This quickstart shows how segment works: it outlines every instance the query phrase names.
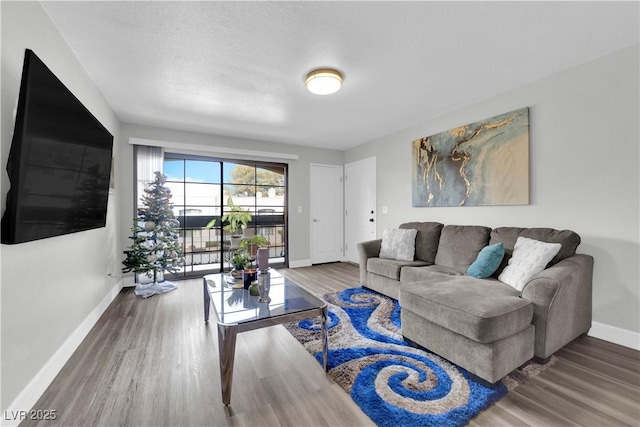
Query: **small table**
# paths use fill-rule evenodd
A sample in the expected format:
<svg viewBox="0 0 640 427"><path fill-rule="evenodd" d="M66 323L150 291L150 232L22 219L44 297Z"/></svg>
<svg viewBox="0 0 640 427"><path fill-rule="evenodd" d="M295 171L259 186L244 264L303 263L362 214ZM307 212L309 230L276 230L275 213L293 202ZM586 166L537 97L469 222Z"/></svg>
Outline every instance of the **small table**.
<svg viewBox="0 0 640 427"><path fill-rule="evenodd" d="M328 341L326 324L327 320L327 304L300 287L274 270L271 270L271 285L269 295L272 301L268 303L258 303L259 296L250 296L248 289L233 289L226 279L224 274L211 274L203 277L204 302L204 311L205 323L209 320L210 308L212 302L218 326L219 361L220 365L222 400L225 405L230 405L236 340L237 333L308 318L321 315L321 327L323 343L323 369L327 371Z"/></svg>

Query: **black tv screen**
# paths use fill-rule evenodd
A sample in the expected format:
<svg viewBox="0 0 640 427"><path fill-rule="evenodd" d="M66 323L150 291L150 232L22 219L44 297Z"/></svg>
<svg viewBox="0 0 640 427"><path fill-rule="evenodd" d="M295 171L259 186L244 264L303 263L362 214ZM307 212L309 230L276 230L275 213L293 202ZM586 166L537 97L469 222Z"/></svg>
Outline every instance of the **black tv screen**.
<svg viewBox="0 0 640 427"><path fill-rule="evenodd" d="M100 123L31 50L26 49L13 137L7 164L10 187L1 226L3 244L14 244L97 228L105 226L111 171L113 137Z"/></svg>

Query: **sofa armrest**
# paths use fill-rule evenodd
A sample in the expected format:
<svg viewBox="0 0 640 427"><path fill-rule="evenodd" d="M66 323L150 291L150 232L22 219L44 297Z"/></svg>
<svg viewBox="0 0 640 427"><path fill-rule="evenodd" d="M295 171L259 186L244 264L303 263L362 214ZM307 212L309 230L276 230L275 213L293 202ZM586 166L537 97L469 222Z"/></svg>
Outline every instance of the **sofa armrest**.
<svg viewBox="0 0 640 427"><path fill-rule="evenodd" d="M578 336L588 331L591 326L593 259L590 255L577 254L563 260L533 277L525 286L522 292L522 297L532 302L534 309L533 322L536 334L535 355L541 358L546 358Z"/></svg>
<svg viewBox="0 0 640 427"><path fill-rule="evenodd" d="M367 270L367 260L370 258L379 256L380 251L381 247L382 239L377 239L363 242L357 244L356 247L358 254L359 263L360 279L360 283L362 286L366 286Z"/></svg>

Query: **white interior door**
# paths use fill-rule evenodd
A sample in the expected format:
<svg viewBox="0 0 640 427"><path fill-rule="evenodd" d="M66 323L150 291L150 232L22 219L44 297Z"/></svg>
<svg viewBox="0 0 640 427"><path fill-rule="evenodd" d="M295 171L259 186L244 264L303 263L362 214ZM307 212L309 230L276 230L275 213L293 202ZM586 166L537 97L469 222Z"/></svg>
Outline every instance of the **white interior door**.
<svg viewBox="0 0 640 427"><path fill-rule="evenodd" d="M345 165L345 259L350 262L358 263L358 256L356 248L356 243L376 239L376 158L373 157Z"/></svg>
<svg viewBox="0 0 640 427"><path fill-rule="evenodd" d="M311 263L315 264L339 261L343 259L343 175L343 166L311 164L310 212L311 218Z"/></svg>

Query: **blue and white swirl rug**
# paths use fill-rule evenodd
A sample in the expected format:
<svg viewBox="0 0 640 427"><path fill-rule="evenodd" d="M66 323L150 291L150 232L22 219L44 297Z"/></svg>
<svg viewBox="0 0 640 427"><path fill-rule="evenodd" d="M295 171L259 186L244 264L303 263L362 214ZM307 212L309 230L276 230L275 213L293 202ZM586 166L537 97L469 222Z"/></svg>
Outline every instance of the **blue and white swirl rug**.
<svg viewBox="0 0 640 427"><path fill-rule="evenodd" d="M338 293L326 294L323 298L329 305L329 376L343 388L369 417L379 426L459 426L467 424L470 419L505 395L509 391L554 363L555 359L545 365L531 364L512 373L492 390L473 380L467 371L432 353L411 347L404 341L400 331L400 307L396 301L363 288L350 288ZM322 343L320 333L320 322L317 318L284 325L320 363L322 358Z"/></svg>

